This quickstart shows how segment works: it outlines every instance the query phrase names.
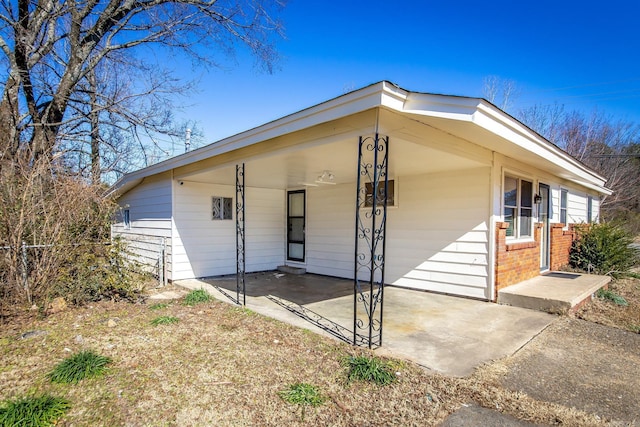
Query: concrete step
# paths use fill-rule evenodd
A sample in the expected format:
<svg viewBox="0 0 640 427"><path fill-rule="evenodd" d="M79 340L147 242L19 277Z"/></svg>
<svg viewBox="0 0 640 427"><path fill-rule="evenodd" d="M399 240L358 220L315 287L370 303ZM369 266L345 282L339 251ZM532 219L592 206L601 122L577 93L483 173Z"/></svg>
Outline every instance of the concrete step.
<svg viewBox="0 0 640 427"><path fill-rule="evenodd" d="M297 275L301 275L306 273L306 269L298 267L283 265L279 266L278 266L277 270L285 273Z"/></svg>
<svg viewBox="0 0 640 427"><path fill-rule="evenodd" d="M508 305L559 314L574 311L590 300L599 289L605 287L611 280L611 276L604 276L562 272L550 272L499 290L498 295L498 303Z"/></svg>

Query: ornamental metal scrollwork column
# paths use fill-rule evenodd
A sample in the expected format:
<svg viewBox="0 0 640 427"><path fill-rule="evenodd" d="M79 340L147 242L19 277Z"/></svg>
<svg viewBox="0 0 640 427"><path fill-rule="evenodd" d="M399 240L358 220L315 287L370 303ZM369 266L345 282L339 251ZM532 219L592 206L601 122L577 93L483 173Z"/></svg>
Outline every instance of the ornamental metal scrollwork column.
<svg viewBox="0 0 640 427"><path fill-rule="evenodd" d="M237 266L236 279L236 304L246 305L245 272L245 178L244 171L245 167L244 163L240 165L236 165L236 262ZM240 295L242 292L242 302L240 302Z"/></svg>
<svg viewBox="0 0 640 427"><path fill-rule="evenodd" d="M388 160L389 138L376 133L373 137L359 137L358 168L356 204L354 273L354 316L353 345L377 347L382 346L383 304L385 269L385 253L388 182Z"/></svg>

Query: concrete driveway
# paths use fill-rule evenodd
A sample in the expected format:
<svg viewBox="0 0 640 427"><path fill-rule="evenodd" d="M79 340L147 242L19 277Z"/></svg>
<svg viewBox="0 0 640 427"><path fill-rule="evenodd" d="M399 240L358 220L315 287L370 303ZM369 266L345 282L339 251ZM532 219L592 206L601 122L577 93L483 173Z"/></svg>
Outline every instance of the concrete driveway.
<svg viewBox="0 0 640 427"><path fill-rule="evenodd" d="M513 354L548 326L556 317L546 313L474 300L392 287L386 287L384 301L383 346L378 351L411 360L425 367L443 374L453 376L466 376L471 374L476 367L486 362ZM308 274L294 275L277 272L247 274L247 307L254 311L315 332L336 337L341 334L348 340L353 327L353 306L352 281ZM222 301L230 301L219 290L235 295L235 277L212 279L179 281L178 285L191 289L204 288ZM308 322L315 319L316 325Z"/></svg>

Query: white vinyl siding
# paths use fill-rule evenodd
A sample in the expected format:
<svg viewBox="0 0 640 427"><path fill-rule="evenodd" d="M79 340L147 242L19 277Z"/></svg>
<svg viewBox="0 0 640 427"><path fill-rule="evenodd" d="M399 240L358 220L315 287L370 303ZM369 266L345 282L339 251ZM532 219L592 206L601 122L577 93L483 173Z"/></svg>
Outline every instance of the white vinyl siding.
<svg viewBox="0 0 640 427"><path fill-rule="evenodd" d="M488 215L490 207L490 168L480 168L460 171L407 177L402 177L399 182L399 209L389 209L389 221L387 225L387 237L386 282L394 285L474 297L489 300L489 242Z"/></svg>
<svg viewBox="0 0 640 427"><path fill-rule="evenodd" d="M442 173L414 176L402 176L398 178L398 207L388 208L386 268L386 283L400 286L455 294L487 299L489 282L488 263L488 225L490 174L489 167L448 173ZM308 272L348 278L353 278L354 257L355 184L339 185L329 188L309 188L307 195L307 258L306 267Z"/></svg>
<svg viewBox="0 0 640 427"><path fill-rule="evenodd" d="M167 276L171 279L171 181L169 172L145 179L142 183L118 199L118 203L121 208L120 218L112 225L112 236L121 238L126 241L127 250L132 254L134 259L141 264L143 269L156 274L163 249L166 253L165 258L167 262ZM124 222L124 210L129 210L129 227Z"/></svg>
<svg viewBox="0 0 640 427"><path fill-rule="evenodd" d="M587 223L587 198L584 193L580 194L569 190L568 199L568 206L567 210L568 216L568 221L570 224L583 223Z"/></svg>
<svg viewBox="0 0 640 427"><path fill-rule="evenodd" d="M173 251L174 279L216 276L236 273L236 244L235 211L233 215L234 221L211 221L211 204L212 196L233 198L233 207L236 202L235 186L221 185L186 182L181 186L176 186L175 202ZM284 262L284 191L278 190L246 188L245 200L246 272L272 270Z"/></svg>
<svg viewBox="0 0 640 427"><path fill-rule="evenodd" d="M307 219L305 236L306 240L306 268L308 272L346 278L353 278L354 252L355 196L355 184L343 184L329 187L312 187L307 190Z"/></svg>

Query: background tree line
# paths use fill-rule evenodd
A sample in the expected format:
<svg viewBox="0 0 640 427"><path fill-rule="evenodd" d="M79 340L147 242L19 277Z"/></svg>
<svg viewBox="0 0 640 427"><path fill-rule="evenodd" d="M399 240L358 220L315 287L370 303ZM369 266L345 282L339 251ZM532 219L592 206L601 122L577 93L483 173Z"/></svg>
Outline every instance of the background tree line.
<svg viewBox="0 0 640 427"><path fill-rule="evenodd" d="M514 110L519 91L515 81L494 76L490 76L485 79L483 88L484 96L499 107L509 112L526 125L607 179L606 186L614 191L612 195L603 197L601 208L601 220L619 222L634 236L640 235L640 123L619 119L602 111L594 111L590 113L567 109L563 104L537 105L529 108Z"/></svg>

